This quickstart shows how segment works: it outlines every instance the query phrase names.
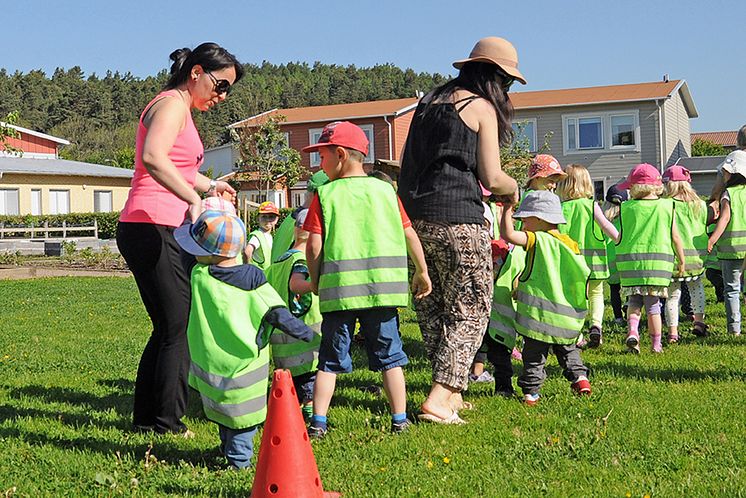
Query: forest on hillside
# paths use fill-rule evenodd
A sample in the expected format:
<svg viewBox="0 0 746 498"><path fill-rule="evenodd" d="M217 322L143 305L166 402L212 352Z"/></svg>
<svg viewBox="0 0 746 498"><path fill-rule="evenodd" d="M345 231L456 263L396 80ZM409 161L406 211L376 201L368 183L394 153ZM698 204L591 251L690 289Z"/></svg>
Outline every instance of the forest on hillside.
<svg viewBox="0 0 746 498"><path fill-rule="evenodd" d="M167 78L165 70L154 76L139 78L128 73L108 72L103 76L93 74L86 76L78 66L69 69L57 68L51 76L40 70L10 73L0 68L0 117L12 112L18 112L17 125L69 140L72 144L61 149L61 156L68 159L129 168L133 168L135 135L139 112L161 89ZM226 125L270 109L334 104L411 97L418 91L426 91L448 79L446 75L421 73L387 64L364 68L323 64L291 63L277 65L265 61L262 65L246 65L245 77L236 84L227 100L209 112L195 112L194 117L206 149L229 141Z"/></svg>

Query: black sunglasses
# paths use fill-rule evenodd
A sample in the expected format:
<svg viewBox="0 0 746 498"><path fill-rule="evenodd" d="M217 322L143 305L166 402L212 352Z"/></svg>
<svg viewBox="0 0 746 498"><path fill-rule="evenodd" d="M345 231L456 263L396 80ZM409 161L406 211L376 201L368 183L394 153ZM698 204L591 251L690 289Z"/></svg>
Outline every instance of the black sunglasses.
<svg viewBox="0 0 746 498"><path fill-rule="evenodd" d="M515 78L506 75L502 77L502 85L501 83L502 89L506 92L508 92L516 80Z"/></svg>
<svg viewBox="0 0 746 498"><path fill-rule="evenodd" d="M214 86L213 91L219 95L226 94L230 93L231 89L231 84L228 80L222 79L218 80L210 71L204 71L210 77L212 81Z"/></svg>

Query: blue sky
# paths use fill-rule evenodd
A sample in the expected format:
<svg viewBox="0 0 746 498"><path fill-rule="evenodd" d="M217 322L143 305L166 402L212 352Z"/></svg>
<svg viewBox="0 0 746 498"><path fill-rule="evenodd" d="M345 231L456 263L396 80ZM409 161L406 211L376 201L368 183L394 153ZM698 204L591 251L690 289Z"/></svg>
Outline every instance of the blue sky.
<svg viewBox="0 0 746 498"><path fill-rule="evenodd" d="M88 74L116 70L144 77L167 67L169 53L176 48L215 40L237 55L243 63L303 61L365 66L388 62L420 71L456 74L449 63L467 55L477 38L493 35L508 38L519 50L520 66L529 84L521 89L534 90L657 81L667 72L672 79L686 78L701 117L691 121L692 131L735 130L746 122L746 74L744 32L746 0L675 1L631 0L624 2L563 0L529 0L468 2L367 0L287 1L150 1L72 0L64 1L19 0L3 2L3 30L4 52L0 66L11 72L41 69L49 74L57 67L79 66Z"/></svg>

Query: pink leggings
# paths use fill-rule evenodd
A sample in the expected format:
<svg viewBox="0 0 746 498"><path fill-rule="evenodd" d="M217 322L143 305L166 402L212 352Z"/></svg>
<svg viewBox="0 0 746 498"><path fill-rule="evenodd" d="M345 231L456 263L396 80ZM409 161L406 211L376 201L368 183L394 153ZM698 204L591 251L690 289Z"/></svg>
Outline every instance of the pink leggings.
<svg viewBox="0 0 746 498"><path fill-rule="evenodd" d="M660 299L658 296L647 295L643 296L639 294L629 296L628 301L628 308L642 308L643 304L648 315L660 315L662 307Z"/></svg>

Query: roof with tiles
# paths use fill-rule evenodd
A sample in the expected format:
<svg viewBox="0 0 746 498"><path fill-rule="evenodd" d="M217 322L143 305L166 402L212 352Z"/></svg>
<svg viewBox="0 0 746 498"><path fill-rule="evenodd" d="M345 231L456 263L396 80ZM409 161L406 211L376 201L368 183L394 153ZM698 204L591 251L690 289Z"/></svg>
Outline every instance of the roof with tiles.
<svg viewBox="0 0 746 498"><path fill-rule="evenodd" d="M691 133L691 138L692 144L695 140L700 139L724 146L728 146L735 147L737 143L737 131L720 131L716 132L696 132Z"/></svg>
<svg viewBox="0 0 746 498"><path fill-rule="evenodd" d="M697 117L697 111L685 80L672 80L668 81L615 85L581 88L519 92L511 92L510 97L515 110L612 103L662 100L672 96L676 91L680 91L690 117ZM415 108L418 98L398 99L322 106L274 109L232 124L230 128L258 125L274 115L286 116L285 124L293 124L334 121L398 115Z"/></svg>

